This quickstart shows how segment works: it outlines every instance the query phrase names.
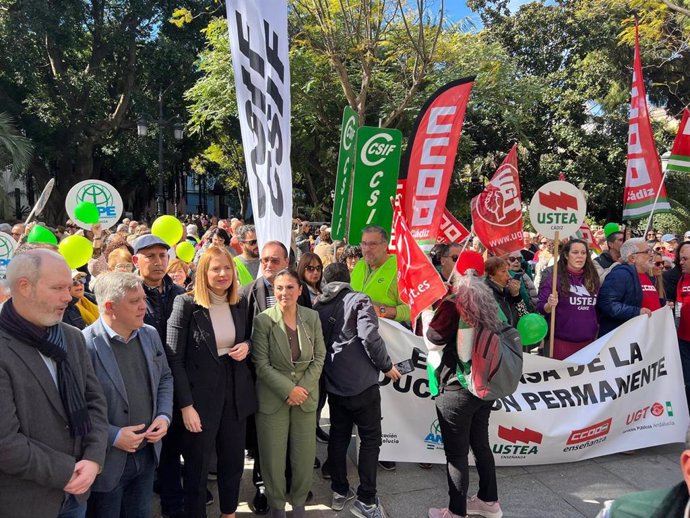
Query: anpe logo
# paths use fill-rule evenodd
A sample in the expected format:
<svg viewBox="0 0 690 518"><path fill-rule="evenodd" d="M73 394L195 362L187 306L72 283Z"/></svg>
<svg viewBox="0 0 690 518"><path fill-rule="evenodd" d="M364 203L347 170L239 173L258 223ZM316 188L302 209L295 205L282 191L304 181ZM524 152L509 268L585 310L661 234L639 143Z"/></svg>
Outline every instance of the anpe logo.
<svg viewBox="0 0 690 518"><path fill-rule="evenodd" d="M431 425L429 432L425 437L424 442L427 446L427 449L443 449L443 439L441 433L440 426L438 420L434 420Z"/></svg>
<svg viewBox="0 0 690 518"><path fill-rule="evenodd" d="M0 236L0 259L10 259L14 248L14 244L9 241L9 238L3 237L5 236Z"/></svg>
<svg viewBox="0 0 690 518"><path fill-rule="evenodd" d="M533 442L537 444L541 444L543 438L542 434L533 430L526 428L523 430L514 427L508 428L499 425L498 430L498 437L514 444L520 442L527 444Z"/></svg>
<svg viewBox="0 0 690 518"><path fill-rule="evenodd" d="M109 189L108 189L102 185L96 183L84 185L77 193L77 202L80 203L84 201L90 202L96 205L99 211L99 215L103 217L116 217L116 211L113 205L113 196Z"/></svg>
<svg viewBox="0 0 690 518"><path fill-rule="evenodd" d="M396 145L389 143L395 138L391 135L386 133L378 133L369 138L364 144L361 151L360 158L362 163L368 166L373 167L380 164L385 161L386 157L396 150ZM385 142L380 141L382 138Z"/></svg>
<svg viewBox="0 0 690 518"><path fill-rule="evenodd" d="M611 427L612 417L606 420L595 424L586 428L572 431L566 443L568 445L578 444L605 436L609 433Z"/></svg>

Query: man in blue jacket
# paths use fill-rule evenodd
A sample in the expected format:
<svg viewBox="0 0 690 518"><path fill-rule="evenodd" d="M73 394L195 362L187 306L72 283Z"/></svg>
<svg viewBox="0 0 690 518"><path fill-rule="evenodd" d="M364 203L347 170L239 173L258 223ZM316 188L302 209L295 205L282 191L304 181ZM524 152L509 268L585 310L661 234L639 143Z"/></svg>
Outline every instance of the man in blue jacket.
<svg viewBox="0 0 690 518"><path fill-rule="evenodd" d="M622 264L615 266L606 277L598 294L597 308L599 315L599 336L603 336L627 321L639 315L645 314L649 316L653 310L661 307L657 291L648 274L651 264L651 251L644 238L634 238L626 241L620 249Z"/></svg>
<svg viewBox="0 0 690 518"><path fill-rule="evenodd" d="M359 452L358 469L360 483L352 512L357 516L367 518L380 516L380 506L376 492L376 474L379 452L382 439L381 420L381 402L378 381L380 371L393 380L400 379L400 374L389 358L385 344L378 331L378 320L372 303L368 296L354 291L349 283L350 275L347 266L342 263L332 263L327 266L323 273L324 280L327 284L314 308L319 312L328 354L324 365L325 383L329 401L331 425L328 449L328 458L333 494L331 508L337 511L342 510L347 502L355 497L355 493L349 486L346 470L346 455L351 437L352 426L356 424L361 443Z"/></svg>
<svg viewBox="0 0 690 518"><path fill-rule="evenodd" d="M97 518L119 518L125 508L128 516L144 518L150 517L155 467L160 457L161 440L168 430L172 415L173 381L161 340L155 328L144 324L146 309L146 297L140 276L130 273L112 272L98 277L94 286L101 317L83 332L94 369L104 391L108 405L109 445L103 470L94 483L87 507L87 516Z"/></svg>

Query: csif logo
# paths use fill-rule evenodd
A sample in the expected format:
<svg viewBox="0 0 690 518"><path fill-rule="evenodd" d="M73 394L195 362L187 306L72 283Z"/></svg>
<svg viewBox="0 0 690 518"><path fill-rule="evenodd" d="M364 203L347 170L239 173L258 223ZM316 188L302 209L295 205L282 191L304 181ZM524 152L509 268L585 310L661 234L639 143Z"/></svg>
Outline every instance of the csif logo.
<svg viewBox="0 0 690 518"><path fill-rule="evenodd" d="M86 201L94 204L98 208L99 216L108 218L117 217L116 208L113 203L114 199L112 194L108 188L101 184L92 183L82 186L77 193L77 204Z"/></svg>
<svg viewBox="0 0 690 518"><path fill-rule="evenodd" d="M343 148L345 151L349 151L353 144L355 139L356 133L356 118L353 114L347 121L343 130Z"/></svg>
<svg viewBox="0 0 690 518"><path fill-rule="evenodd" d="M385 161L386 157L396 150L396 145L390 143L395 139L392 135L385 133L379 133L372 136L366 141L362 147L360 155L361 162L368 166L373 167L378 165Z"/></svg>
<svg viewBox="0 0 690 518"><path fill-rule="evenodd" d="M427 449L443 449L443 439L441 433L440 426L438 420L434 420L430 426L429 433L425 437L424 442L427 446Z"/></svg>

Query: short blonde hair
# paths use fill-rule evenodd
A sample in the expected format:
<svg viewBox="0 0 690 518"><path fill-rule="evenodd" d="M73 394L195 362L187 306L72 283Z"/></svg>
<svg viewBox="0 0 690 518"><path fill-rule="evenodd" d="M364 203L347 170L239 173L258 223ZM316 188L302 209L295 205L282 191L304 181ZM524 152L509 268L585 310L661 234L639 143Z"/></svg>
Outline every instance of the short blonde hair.
<svg viewBox="0 0 690 518"><path fill-rule="evenodd" d="M209 268L210 261L214 258L221 256L227 258L230 262L232 266L233 276L233 280L227 293L227 300L230 305L234 305L238 303L240 296L240 287L234 261L230 251L225 247L219 247L215 245L210 245L201 256L197 266L195 286L192 291L195 303L207 309L210 307L211 303L207 275Z"/></svg>
<svg viewBox="0 0 690 518"><path fill-rule="evenodd" d="M175 258L170 261L166 270L166 274L179 270L182 270L188 276L190 269L189 264L185 262L178 258Z"/></svg>
<svg viewBox="0 0 690 518"><path fill-rule="evenodd" d="M130 252L124 246L112 250L108 256L107 264L110 271L114 270L117 264L126 263L132 263L132 256Z"/></svg>

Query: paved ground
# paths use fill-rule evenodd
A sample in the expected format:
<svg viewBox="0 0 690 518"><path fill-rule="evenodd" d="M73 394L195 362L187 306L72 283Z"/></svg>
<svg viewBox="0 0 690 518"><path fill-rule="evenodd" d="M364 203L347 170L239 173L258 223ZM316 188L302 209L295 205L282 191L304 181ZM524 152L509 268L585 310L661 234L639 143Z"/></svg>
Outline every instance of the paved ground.
<svg viewBox="0 0 690 518"><path fill-rule="evenodd" d="M682 443L639 450L631 455L616 454L576 463L539 466L497 468L500 501L506 518L575 518L596 516L604 501L635 491L646 489L668 487L680 481L679 455L683 448ZM423 470L415 464L399 464L394 472L378 471L378 491L384 507L390 518L426 518L428 507L447 505L447 488L444 466L437 465L429 470ZM339 514L329 508L331 497L329 482L322 479L319 470L314 470L314 499L307 507L307 518L344 517L353 516L349 511L349 505ZM251 461L247 461L241 491L241 503L237 516L246 518L254 516L247 504L252 499L254 492L251 482ZM478 480L474 468L470 468L470 492L476 492ZM357 481L356 468L350 457L348 468L350 481ZM208 508L208 518L219 517L219 507L215 504ZM322 461L325 457L325 445L318 443L318 456ZM216 496L216 484L209 481L209 487ZM351 458L355 448L350 448Z"/></svg>

